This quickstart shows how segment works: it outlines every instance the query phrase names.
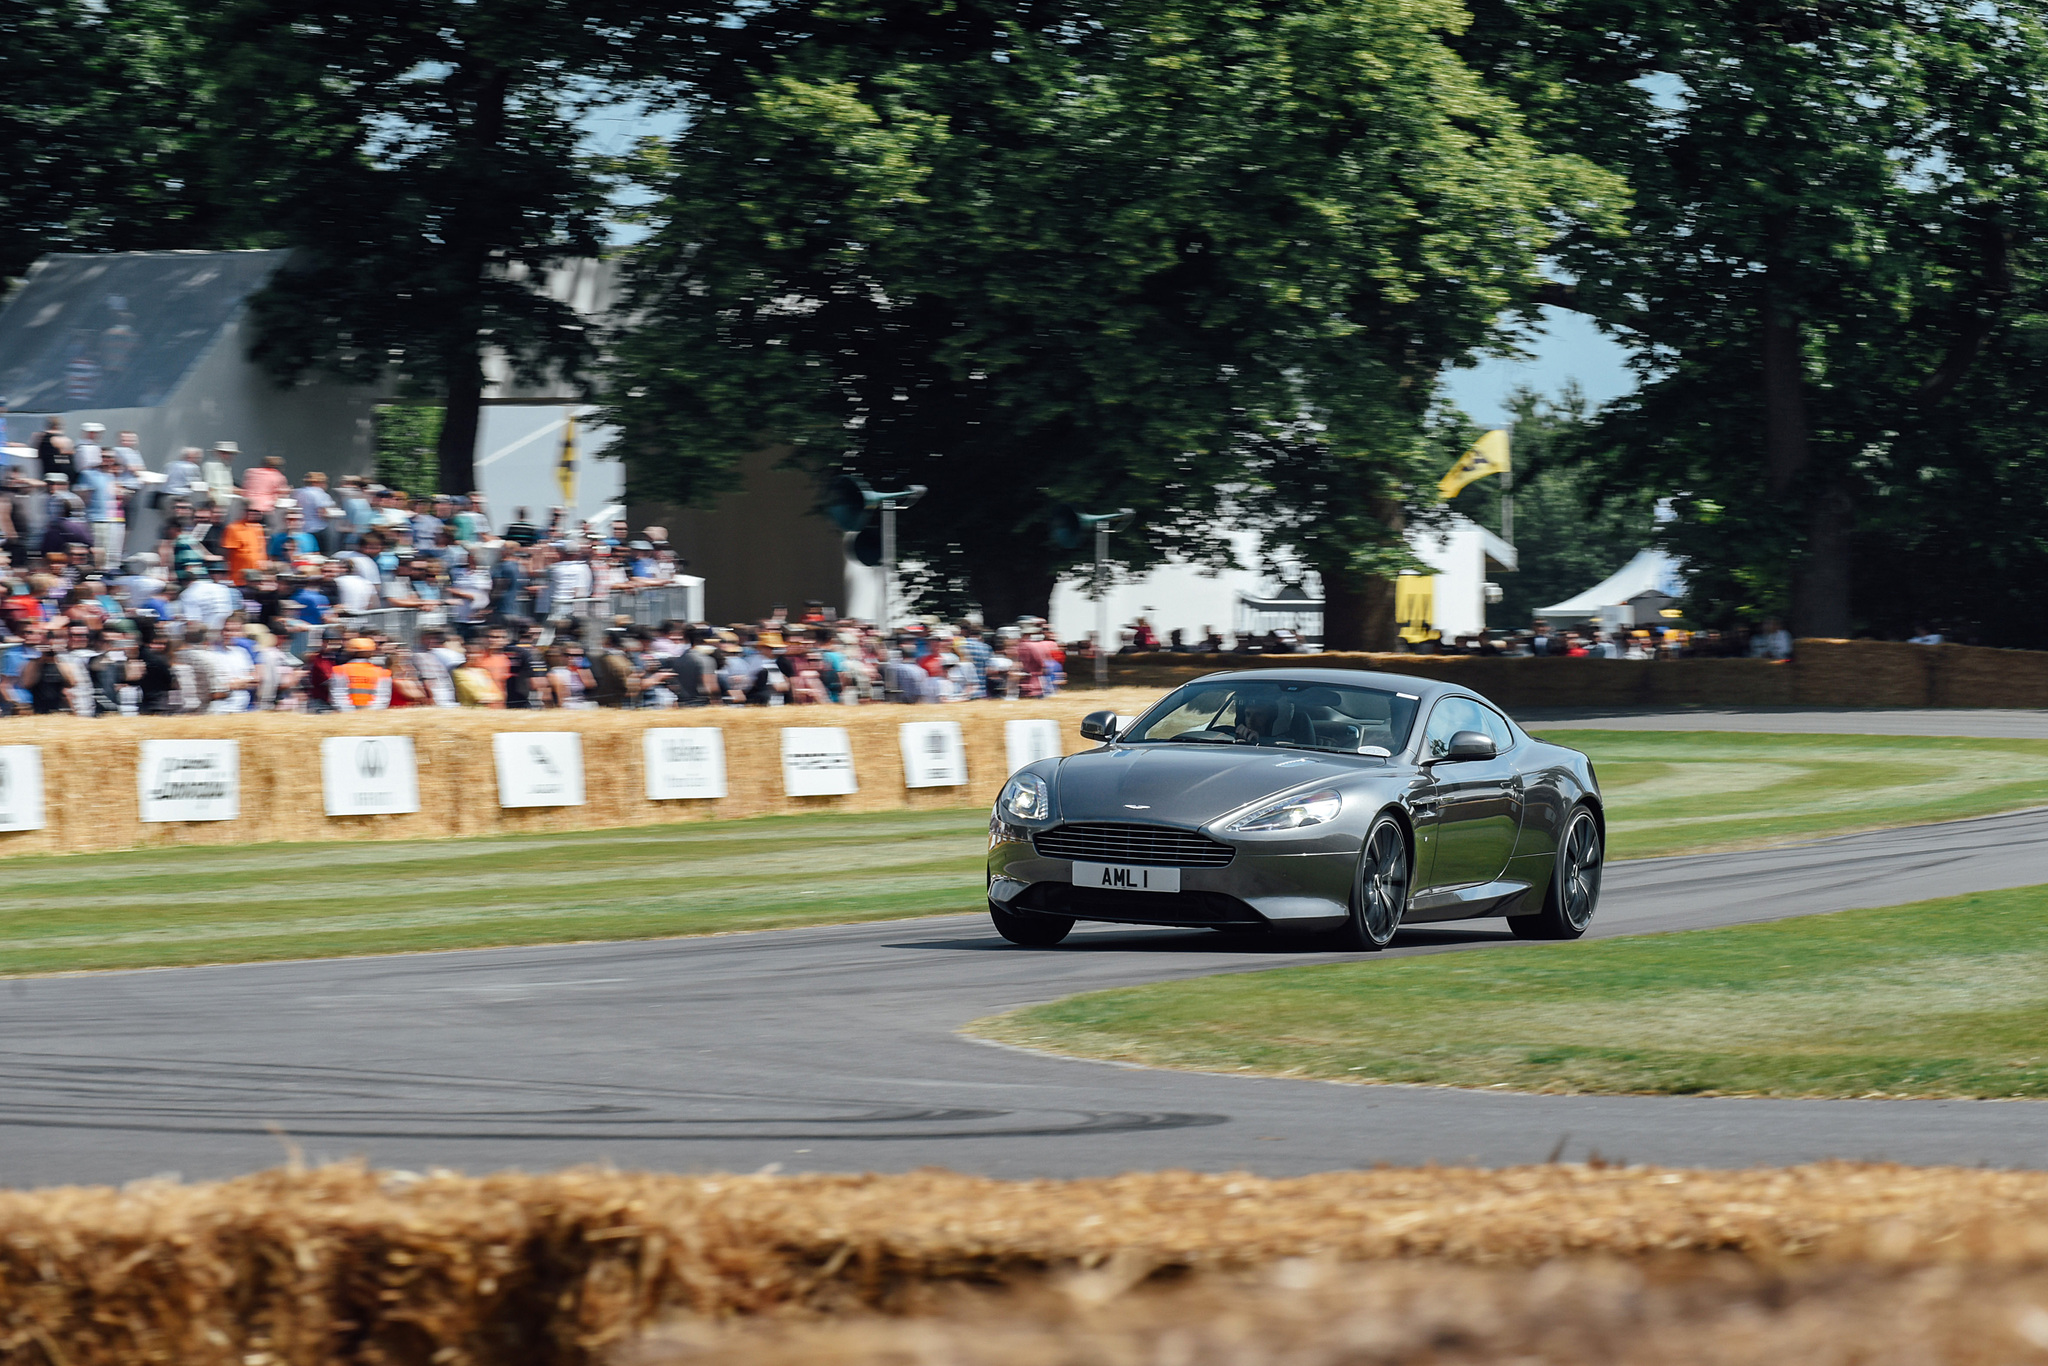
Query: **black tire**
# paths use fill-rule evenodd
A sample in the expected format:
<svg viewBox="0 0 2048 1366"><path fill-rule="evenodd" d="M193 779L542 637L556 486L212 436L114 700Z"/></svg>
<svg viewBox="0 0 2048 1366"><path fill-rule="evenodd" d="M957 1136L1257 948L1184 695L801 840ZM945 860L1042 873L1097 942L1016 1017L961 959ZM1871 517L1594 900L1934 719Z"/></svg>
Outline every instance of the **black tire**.
<svg viewBox="0 0 2048 1366"><path fill-rule="evenodd" d="M1363 842L1352 893L1349 918L1334 936L1337 947L1353 951L1379 951L1391 942L1407 908L1410 889L1410 863L1405 833L1397 820L1383 816L1372 825Z"/></svg>
<svg viewBox="0 0 2048 1366"><path fill-rule="evenodd" d="M1011 943L1028 947L1049 947L1059 944L1072 929L1074 922L1070 917L1028 912L1012 912L990 901L989 907L991 919L997 932Z"/></svg>
<svg viewBox="0 0 2048 1366"><path fill-rule="evenodd" d="M1597 908L1605 853L1597 817L1588 806L1576 803L1567 814L1555 858L1555 865L1539 914L1508 917L1508 924L1515 937L1537 940L1575 940L1584 934Z"/></svg>

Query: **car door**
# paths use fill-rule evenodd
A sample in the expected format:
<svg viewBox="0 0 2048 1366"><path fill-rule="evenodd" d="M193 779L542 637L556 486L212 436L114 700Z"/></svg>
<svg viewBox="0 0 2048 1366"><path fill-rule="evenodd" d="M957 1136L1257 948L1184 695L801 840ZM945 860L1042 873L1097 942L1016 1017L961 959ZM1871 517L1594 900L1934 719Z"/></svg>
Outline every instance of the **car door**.
<svg viewBox="0 0 2048 1366"><path fill-rule="evenodd" d="M1499 751L1492 760L1435 763L1428 769L1429 779L1410 802L1422 820L1434 826L1433 851L1422 887L1444 889L1477 885L1500 879L1514 851L1520 824L1520 797L1513 756L1513 733L1501 719L1472 699L1452 696L1437 701L1424 733L1422 758L1433 761L1448 752L1452 736L1463 730L1492 735Z"/></svg>

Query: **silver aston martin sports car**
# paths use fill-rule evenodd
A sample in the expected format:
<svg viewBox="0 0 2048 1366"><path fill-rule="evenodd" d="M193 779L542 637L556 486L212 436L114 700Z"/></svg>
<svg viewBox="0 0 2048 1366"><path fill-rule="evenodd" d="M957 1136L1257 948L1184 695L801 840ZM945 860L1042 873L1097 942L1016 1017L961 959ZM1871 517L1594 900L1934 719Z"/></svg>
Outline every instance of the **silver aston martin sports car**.
<svg viewBox="0 0 2048 1366"><path fill-rule="evenodd" d="M1503 916L1521 938L1571 939L1583 934L1598 904L1604 842L1604 813L1592 764L1584 754L1535 739L1470 690L1414 678L1349 670L1304 668L1218 673L1180 687L1126 726L1108 711L1086 717L1081 732L1099 748L1027 765L1009 778L989 822L988 896L995 928L1015 944L1058 944L1077 919L1238 931L1322 932L1349 949L1382 949L1402 924Z"/></svg>

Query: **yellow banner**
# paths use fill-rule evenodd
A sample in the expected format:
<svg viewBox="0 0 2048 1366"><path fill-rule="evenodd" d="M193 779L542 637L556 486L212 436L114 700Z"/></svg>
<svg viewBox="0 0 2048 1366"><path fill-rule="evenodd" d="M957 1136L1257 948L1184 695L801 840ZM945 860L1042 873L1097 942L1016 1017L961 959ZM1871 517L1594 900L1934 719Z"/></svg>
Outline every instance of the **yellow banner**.
<svg viewBox="0 0 2048 1366"><path fill-rule="evenodd" d="M1454 464L1439 483L1440 496L1447 501L1469 484L1488 475L1508 473L1511 469L1509 433L1505 429L1487 432Z"/></svg>
<svg viewBox="0 0 2048 1366"><path fill-rule="evenodd" d="M1433 625L1434 576L1405 574L1397 577L1395 583L1395 614L1400 637L1410 643L1436 638L1438 633Z"/></svg>
<svg viewBox="0 0 2048 1366"><path fill-rule="evenodd" d="M573 516L575 510L576 470L575 418L572 412L567 416L557 472L563 507Z"/></svg>

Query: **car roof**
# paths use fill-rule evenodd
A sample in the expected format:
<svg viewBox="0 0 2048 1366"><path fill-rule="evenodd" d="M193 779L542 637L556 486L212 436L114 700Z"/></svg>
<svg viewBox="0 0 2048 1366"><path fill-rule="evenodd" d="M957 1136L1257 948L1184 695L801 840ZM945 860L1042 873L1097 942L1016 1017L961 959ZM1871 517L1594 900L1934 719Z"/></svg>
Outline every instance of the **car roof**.
<svg viewBox="0 0 2048 1366"><path fill-rule="evenodd" d="M1226 670L1189 680L1194 683L1214 683L1248 681L1292 681L1361 686L1405 692L1426 700L1453 693L1481 696L1469 687L1417 676L1355 669L1298 667Z"/></svg>

